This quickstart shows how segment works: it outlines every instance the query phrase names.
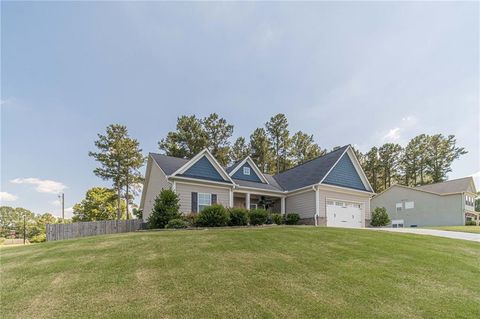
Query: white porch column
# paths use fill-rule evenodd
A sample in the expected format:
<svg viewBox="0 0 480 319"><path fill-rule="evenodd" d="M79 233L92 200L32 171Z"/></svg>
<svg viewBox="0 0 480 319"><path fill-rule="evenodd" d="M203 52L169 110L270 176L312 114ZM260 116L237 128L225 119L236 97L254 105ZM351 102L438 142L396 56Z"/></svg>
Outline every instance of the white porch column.
<svg viewBox="0 0 480 319"><path fill-rule="evenodd" d="M285 210L285 197L282 197L281 200L281 214L285 215L286 211Z"/></svg>
<svg viewBox="0 0 480 319"><path fill-rule="evenodd" d="M229 207L234 207L234 202L233 189L230 189L229 192Z"/></svg>
<svg viewBox="0 0 480 319"><path fill-rule="evenodd" d="M320 191L318 185L315 191L315 226L318 226L318 220L320 212L320 202L319 204L320 198Z"/></svg>
<svg viewBox="0 0 480 319"><path fill-rule="evenodd" d="M176 181L173 181L171 189L172 191L176 192Z"/></svg>
<svg viewBox="0 0 480 319"><path fill-rule="evenodd" d="M250 208L250 193L246 193L246 198L245 203L246 207L245 208L249 210Z"/></svg>

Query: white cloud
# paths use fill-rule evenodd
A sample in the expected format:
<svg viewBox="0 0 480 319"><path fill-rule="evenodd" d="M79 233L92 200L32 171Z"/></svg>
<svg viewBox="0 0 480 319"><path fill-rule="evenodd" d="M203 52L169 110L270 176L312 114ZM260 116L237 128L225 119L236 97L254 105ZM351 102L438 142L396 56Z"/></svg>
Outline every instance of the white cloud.
<svg viewBox="0 0 480 319"><path fill-rule="evenodd" d="M50 180L44 180L36 178L18 178L11 180L11 183L18 184L27 184L36 185L35 189L37 192L44 193L48 193L57 194L61 192L65 189L67 188L67 186L60 182L58 182Z"/></svg>
<svg viewBox="0 0 480 319"><path fill-rule="evenodd" d="M1 202L5 202L14 201L18 199L18 197L14 195L7 192L0 192L0 200Z"/></svg>
<svg viewBox="0 0 480 319"><path fill-rule="evenodd" d="M67 214L73 213L73 207L67 207L69 208L65 208L65 213L69 213Z"/></svg>
<svg viewBox="0 0 480 319"><path fill-rule="evenodd" d="M385 140L398 140L400 137L400 133L401 129L399 127L395 127L397 128L390 129L386 135L384 137Z"/></svg>
<svg viewBox="0 0 480 319"><path fill-rule="evenodd" d="M49 202L51 203L50 204L54 206L60 206L61 204L60 200L54 200Z"/></svg>

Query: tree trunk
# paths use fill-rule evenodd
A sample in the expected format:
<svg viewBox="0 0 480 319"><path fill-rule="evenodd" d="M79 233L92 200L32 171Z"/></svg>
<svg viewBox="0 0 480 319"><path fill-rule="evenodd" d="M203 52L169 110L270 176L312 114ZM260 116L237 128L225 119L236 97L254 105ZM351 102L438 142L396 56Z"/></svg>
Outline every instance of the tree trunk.
<svg viewBox="0 0 480 319"><path fill-rule="evenodd" d="M129 186L128 177L127 175L126 184L126 218L128 221L129 217Z"/></svg>
<svg viewBox="0 0 480 319"><path fill-rule="evenodd" d="M121 218L121 200L120 187L118 187L117 190L117 196L118 194L117 199L118 200L117 207L117 219L120 220Z"/></svg>

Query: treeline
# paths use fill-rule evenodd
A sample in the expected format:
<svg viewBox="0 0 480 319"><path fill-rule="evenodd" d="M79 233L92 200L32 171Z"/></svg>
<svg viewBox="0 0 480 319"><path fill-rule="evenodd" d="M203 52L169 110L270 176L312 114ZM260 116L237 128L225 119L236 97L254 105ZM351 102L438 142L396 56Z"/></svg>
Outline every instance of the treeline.
<svg viewBox="0 0 480 319"><path fill-rule="evenodd" d="M250 155L262 172L274 174L282 171L324 154L327 151L314 142L313 135L299 131L292 135L288 128L288 120L284 114L278 114L274 116L262 127L255 129L250 135L248 140L244 137L238 137L232 145L230 141L233 134L234 127L223 118L219 117L215 112L204 118L198 118L194 115L188 116L182 116L177 119L176 131L169 132L166 137L159 142L159 148L168 155L178 157L191 158L206 147L222 165L227 166Z"/></svg>
<svg viewBox="0 0 480 319"><path fill-rule="evenodd" d="M29 210L20 207L0 206L0 238L23 238L23 236L31 242L42 242L46 240L46 224L64 223L68 223L71 221L58 218L49 213L39 214L35 214Z"/></svg>
<svg viewBox="0 0 480 319"><path fill-rule="evenodd" d="M220 163L225 166L229 165L250 155L264 173L274 174L285 170L326 153L314 140L312 135L299 131L292 135L288 128L288 120L284 114L278 114L270 118L263 127L258 128L253 131L248 140L244 137L239 137L231 144L230 140L233 134L234 127L224 119L214 113L204 118L199 118L194 115L188 116L182 116L177 119L176 130L168 133L166 137L158 143L160 150L171 156L188 158L192 157L207 147ZM455 136L451 135L445 137L441 134L431 135L422 134L413 138L404 149L400 144L388 143L378 147L373 147L364 154L357 150L355 152L375 192L379 192L396 183L411 186L415 186L444 181L451 170L451 163L462 155L468 152L463 148L456 146Z"/></svg>
<svg viewBox="0 0 480 319"><path fill-rule="evenodd" d="M387 143L379 147L372 147L369 151L364 154L357 151L356 153L369 180L375 192L381 192L392 185L397 183L409 186L417 186L445 181L448 173L451 172L451 166L454 161L467 152L463 147L456 147L456 140L454 135L450 135L446 137L441 134L431 135L421 134L410 140L408 144L404 147L398 144L391 143Z"/></svg>

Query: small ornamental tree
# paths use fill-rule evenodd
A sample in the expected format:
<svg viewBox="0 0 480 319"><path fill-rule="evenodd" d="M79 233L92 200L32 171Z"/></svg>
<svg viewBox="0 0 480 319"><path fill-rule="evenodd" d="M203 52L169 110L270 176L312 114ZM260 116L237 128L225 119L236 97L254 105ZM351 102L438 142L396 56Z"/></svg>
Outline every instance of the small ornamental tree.
<svg viewBox="0 0 480 319"><path fill-rule="evenodd" d="M382 207L376 207L373 213L372 212L371 226L378 227L384 226L388 225L391 221L387 213L386 208Z"/></svg>
<svg viewBox="0 0 480 319"><path fill-rule="evenodd" d="M169 221L175 219L180 219L181 217L179 211L180 206L179 203L179 198L177 194L173 191L169 189L163 189L160 193L155 199L154 205L151 213L148 219L149 227L152 228L165 228Z"/></svg>

